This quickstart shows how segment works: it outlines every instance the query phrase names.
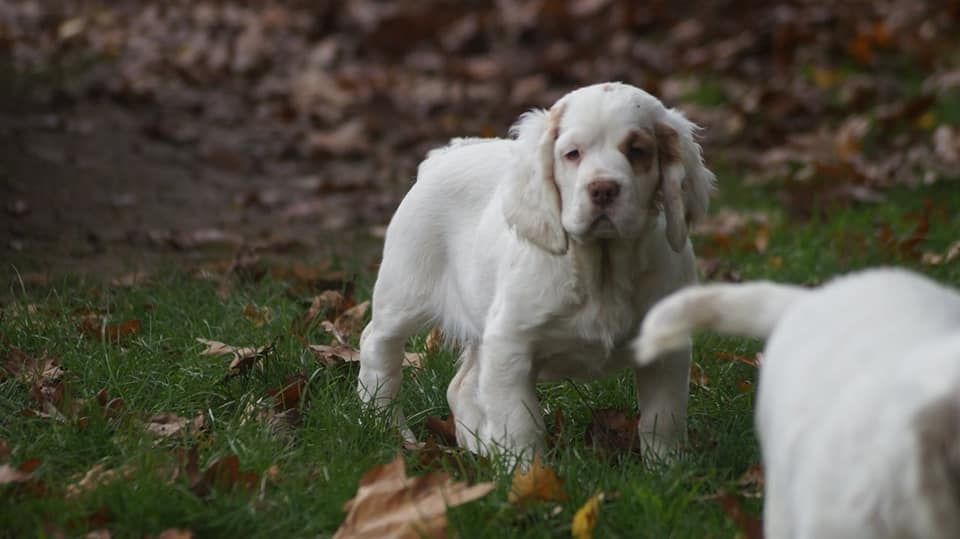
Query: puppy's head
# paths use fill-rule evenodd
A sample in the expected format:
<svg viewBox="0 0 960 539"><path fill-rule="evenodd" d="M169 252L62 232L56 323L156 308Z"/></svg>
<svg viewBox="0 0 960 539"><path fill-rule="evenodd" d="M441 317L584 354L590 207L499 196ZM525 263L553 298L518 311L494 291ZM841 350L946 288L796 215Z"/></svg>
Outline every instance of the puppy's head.
<svg viewBox="0 0 960 539"><path fill-rule="evenodd" d="M662 209L665 213L667 239L674 250L679 252L685 246L689 224L705 214L714 177L704 166L699 145L692 138L697 127L675 110L667 109L654 97L635 87L618 83L605 83L579 89L564 96L549 111L537 110L524 114L511 129L511 134L518 139L516 162L504 208L505 218L526 239L554 254L565 253L569 239L580 242L609 238L633 238L643 234Z"/></svg>

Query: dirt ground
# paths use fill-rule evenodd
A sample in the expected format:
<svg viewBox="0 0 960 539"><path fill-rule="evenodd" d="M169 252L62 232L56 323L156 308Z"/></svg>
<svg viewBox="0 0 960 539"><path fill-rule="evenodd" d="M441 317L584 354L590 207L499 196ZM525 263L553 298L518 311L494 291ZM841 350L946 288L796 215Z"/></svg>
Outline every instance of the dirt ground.
<svg viewBox="0 0 960 539"><path fill-rule="evenodd" d="M364 189L318 194L328 171L319 163L258 163L240 147L170 143L144 131L142 117L159 111L131 109L111 103L88 102L62 110L28 106L25 111L6 106L0 117L0 198L5 208L0 220L0 254L5 274L23 273L35 281L69 272L108 277L177 266L190 268L206 261L228 258L242 246L249 246L266 255L281 259L311 261L354 252L357 247L370 256L376 256L378 225L385 223L400 194Z"/></svg>

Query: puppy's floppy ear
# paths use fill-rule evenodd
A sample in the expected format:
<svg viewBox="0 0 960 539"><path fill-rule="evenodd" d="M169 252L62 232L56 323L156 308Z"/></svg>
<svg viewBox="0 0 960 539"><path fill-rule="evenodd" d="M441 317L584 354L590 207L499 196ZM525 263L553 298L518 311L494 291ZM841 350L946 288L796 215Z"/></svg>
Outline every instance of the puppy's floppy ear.
<svg viewBox="0 0 960 539"><path fill-rule="evenodd" d="M503 212L507 223L514 228L520 236L541 248L555 255L564 254L568 248L568 238L561 222L561 198L554 174L554 146L558 135L559 123L563 108L563 104L557 104L549 111L537 109L523 114L510 130L511 136L517 139L518 143L503 203Z"/></svg>
<svg viewBox="0 0 960 539"><path fill-rule="evenodd" d="M680 252L686 243L689 226L705 216L708 207L710 194L714 187L715 175L704 166L701 149L693 137L699 128L675 110L668 109L663 119L655 124L655 132L659 159L661 192L666 220L666 233L668 242L674 251Z"/></svg>

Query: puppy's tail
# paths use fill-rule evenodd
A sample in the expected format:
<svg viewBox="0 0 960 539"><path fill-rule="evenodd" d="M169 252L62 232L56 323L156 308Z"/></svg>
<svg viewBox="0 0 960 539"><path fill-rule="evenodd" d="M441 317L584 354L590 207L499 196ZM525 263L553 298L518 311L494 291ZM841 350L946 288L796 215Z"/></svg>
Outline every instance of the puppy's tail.
<svg viewBox="0 0 960 539"><path fill-rule="evenodd" d="M641 366L650 364L667 352L679 349L687 345L692 333L698 330L710 330L722 333L754 337L763 339L768 337L786 311L798 300L810 292L805 288L762 281L743 284L719 284L689 287L676 292L657 303L646 315L640 335L634 343L637 364Z"/></svg>

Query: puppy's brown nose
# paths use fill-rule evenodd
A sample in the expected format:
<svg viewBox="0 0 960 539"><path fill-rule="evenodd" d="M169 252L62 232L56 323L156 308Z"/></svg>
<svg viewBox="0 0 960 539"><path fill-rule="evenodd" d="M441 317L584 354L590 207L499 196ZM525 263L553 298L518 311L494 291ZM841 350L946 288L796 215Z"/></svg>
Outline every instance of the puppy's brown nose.
<svg viewBox="0 0 960 539"><path fill-rule="evenodd" d="M596 180L587 185L587 189L593 204L599 207L604 208L608 207L614 202L618 195L620 190L619 184L613 181L607 180Z"/></svg>

